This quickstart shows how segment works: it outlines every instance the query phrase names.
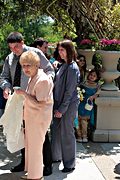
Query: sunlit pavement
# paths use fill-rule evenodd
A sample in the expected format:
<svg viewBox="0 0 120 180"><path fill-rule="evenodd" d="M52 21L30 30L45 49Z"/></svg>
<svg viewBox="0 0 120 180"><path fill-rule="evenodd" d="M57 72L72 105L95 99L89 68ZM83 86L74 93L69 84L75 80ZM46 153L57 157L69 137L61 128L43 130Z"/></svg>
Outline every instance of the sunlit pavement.
<svg viewBox="0 0 120 180"><path fill-rule="evenodd" d="M45 180L109 180L120 179L120 144L118 143L96 143L90 142L88 143L77 143L77 149L76 166L75 170L71 173L62 173L61 170L63 168L62 163L57 163L53 164L53 174L49 176L45 177ZM0 128L0 180L20 180L20 176L24 174L24 172L16 173L11 173L10 171L11 167L19 163L20 161L20 152L19 152L12 154L7 151L5 144L5 139L3 135L2 136L2 131Z"/></svg>

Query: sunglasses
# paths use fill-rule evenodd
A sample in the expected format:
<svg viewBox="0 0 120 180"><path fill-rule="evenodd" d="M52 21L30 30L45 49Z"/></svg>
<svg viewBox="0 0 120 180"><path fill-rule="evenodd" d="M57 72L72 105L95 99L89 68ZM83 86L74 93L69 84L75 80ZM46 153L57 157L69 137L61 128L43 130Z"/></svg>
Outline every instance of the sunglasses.
<svg viewBox="0 0 120 180"><path fill-rule="evenodd" d="M85 60L83 59L79 59L78 62L80 61L81 62L85 62Z"/></svg>

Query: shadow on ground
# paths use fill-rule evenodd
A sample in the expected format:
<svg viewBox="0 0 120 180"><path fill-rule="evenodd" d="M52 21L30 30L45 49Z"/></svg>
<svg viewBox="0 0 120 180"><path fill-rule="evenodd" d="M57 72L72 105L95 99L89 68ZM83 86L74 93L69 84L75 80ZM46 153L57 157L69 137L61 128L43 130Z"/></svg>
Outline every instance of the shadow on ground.
<svg viewBox="0 0 120 180"><path fill-rule="evenodd" d="M104 154L105 155L109 156L110 155L115 155L119 153L120 153L120 143L108 143L110 142L106 143L102 143L104 142L97 143L89 141L89 143L82 143L82 144L86 150L87 155L88 154L100 156Z"/></svg>
<svg viewBox="0 0 120 180"><path fill-rule="evenodd" d="M10 173L6 173L1 175L0 174L0 179L3 180L20 180L20 176L18 176L15 174Z"/></svg>

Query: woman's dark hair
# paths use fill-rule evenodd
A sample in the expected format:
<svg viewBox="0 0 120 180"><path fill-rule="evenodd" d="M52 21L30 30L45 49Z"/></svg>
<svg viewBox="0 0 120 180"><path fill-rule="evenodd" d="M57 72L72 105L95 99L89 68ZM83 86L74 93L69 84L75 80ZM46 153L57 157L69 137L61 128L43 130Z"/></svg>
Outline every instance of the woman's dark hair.
<svg viewBox="0 0 120 180"><path fill-rule="evenodd" d="M57 44L55 50L53 54L53 57L57 60L59 56L58 48L59 44Z"/></svg>
<svg viewBox="0 0 120 180"><path fill-rule="evenodd" d="M59 46L58 42L55 49L55 50L53 54L53 58L61 63L65 63L64 62L63 58L62 60L59 54L58 48Z"/></svg>
<svg viewBox="0 0 120 180"><path fill-rule="evenodd" d="M66 50L67 54L67 63L70 64L73 60L76 61L76 53L75 48L71 40L64 40L58 43L58 49L60 45L62 47Z"/></svg>
<svg viewBox="0 0 120 180"><path fill-rule="evenodd" d="M12 32L8 35L7 39L7 43L19 43L23 41L23 37L21 33L17 32Z"/></svg>
<svg viewBox="0 0 120 180"><path fill-rule="evenodd" d="M89 75L94 72L96 73L97 77L98 78L94 81L97 82L100 80L101 76L101 75L100 71L96 70L97 69L93 69L90 71L89 72L87 76L87 80L89 76Z"/></svg>
<svg viewBox="0 0 120 180"><path fill-rule="evenodd" d="M78 61L81 57L85 59L83 60L86 61L86 59L84 55L80 54L78 54L77 57Z"/></svg>

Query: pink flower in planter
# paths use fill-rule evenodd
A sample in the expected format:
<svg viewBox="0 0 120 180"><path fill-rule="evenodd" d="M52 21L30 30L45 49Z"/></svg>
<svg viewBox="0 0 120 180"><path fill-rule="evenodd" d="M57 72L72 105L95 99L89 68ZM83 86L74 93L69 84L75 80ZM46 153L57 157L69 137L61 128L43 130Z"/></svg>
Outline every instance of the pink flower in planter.
<svg viewBox="0 0 120 180"><path fill-rule="evenodd" d="M79 48L82 49L94 49L95 45L95 41L94 41L90 39L84 39L82 40L81 40Z"/></svg>
<svg viewBox="0 0 120 180"><path fill-rule="evenodd" d="M89 39L83 39L80 43L81 45L88 44L92 44L92 41Z"/></svg>
<svg viewBox="0 0 120 180"><path fill-rule="evenodd" d="M100 49L102 50L111 51L119 51L120 49L120 40L114 39L109 40L107 39L101 39L99 45L100 45Z"/></svg>

